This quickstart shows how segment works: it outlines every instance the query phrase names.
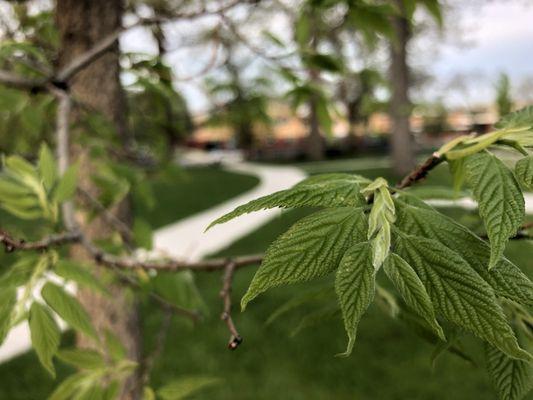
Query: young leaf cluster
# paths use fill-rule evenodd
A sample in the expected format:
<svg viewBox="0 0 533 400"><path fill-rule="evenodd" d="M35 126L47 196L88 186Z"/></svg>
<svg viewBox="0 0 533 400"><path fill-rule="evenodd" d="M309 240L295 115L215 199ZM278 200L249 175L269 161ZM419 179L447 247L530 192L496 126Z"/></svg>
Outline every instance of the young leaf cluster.
<svg viewBox="0 0 533 400"><path fill-rule="evenodd" d="M68 200L73 196L76 188L76 182L77 170L76 166L71 166L61 178L59 175L54 158L47 146L43 145L40 150L37 166L31 164L23 158L15 155L4 158L0 178L0 207L18 218L30 220L35 219L44 219L56 222L58 218L58 204Z"/></svg>
<svg viewBox="0 0 533 400"><path fill-rule="evenodd" d="M450 162L456 190L466 185L479 205L479 214L485 226L490 244L459 223L437 211L408 190L398 191L381 178L371 181L357 175L345 174L331 174L310 177L294 187L250 202L221 217L212 224L223 223L243 214L263 209L277 207L288 208L310 206L323 208L296 223L270 246L242 301L242 308L266 290L284 284L308 281L335 273L334 285L339 307L348 337L347 356L354 347L358 325L369 306L378 299L388 304L393 316L398 309L437 340L436 356L445 349L469 359L456 345L458 335L470 334L485 342L487 349L487 369L502 399L521 399L530 388L533 355L529 352L531 337L529 323L515 323L516 319L531 321L527 308L533 306L533 284L519 268L503 256L507 241L517 233L524 219L524 202L522 187L531 187L533 166L528 149L532 147L533 113L530 108L503 118L495 132L474 138L461 137L444 146L436 155ZM494 151L497 146L511 147L523 156L512 171ZM376 279L382 268L407 308L397 306L393 297L379 286ZM292 305L281 309L280 313L286 312Z"/></svg>

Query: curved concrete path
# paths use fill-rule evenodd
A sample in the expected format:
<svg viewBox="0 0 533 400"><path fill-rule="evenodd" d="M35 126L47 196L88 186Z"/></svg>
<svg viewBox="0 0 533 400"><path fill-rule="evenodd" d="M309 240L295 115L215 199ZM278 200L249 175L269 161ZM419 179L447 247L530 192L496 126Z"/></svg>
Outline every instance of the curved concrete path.
<svg viewBox="0 0 533 400"><path fill-rule="evenodd" d="M189 261L196 261L207 255L223 249L233 242L249 234L275 216L280 214L280 210L267 210L245 215L224 224L216 226L204 233L207 226L217 218L232 210L237 206L259 197L290 187L305 178L306 174L297 168L284 166L265 166L245 163L227 164L226 170L255 175L260 179L260 183L253 189L201 213L194 215L162 228L156 231L154 237L154 249L163 251L173 257Z"/></svg>
<svg viewBox="0 0 533 400"><path fill-rule="evenodd" d="M154 248L158 252L189 261L196 261L207 255L220 250L228 246L233 242L250 233L281 212L277 210L263 211L243 216L238 219L222 225L216 226L204 234L205 228L215 219L232 210L237 206L261 196L290 187L305 178L306 174L297 168L284 166L265 166L244 163L226 164L227 170L258 176L260 182L256 187L236 197L203 212L196 214L155 231L154 236ZM25 352L31 348L31 339L28 324L25 322L13 328L0 348L0 362L4 362ZM36 288L36 295L40 292L40 288ZM53 276L49 279L58 279Z"/></svg>

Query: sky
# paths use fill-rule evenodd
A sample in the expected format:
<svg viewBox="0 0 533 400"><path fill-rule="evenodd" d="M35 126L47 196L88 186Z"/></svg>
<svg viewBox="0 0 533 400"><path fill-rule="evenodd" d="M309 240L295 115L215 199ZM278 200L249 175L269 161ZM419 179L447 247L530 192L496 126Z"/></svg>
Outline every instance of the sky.
<svg viewBox="0 0 533 400"><path fill-rule="evenodd" d="M451 106L470 106L494 102L494 86L499 74L503 72L510 76L514 96L523 100L533 102L533 4L527 1L497 0L488 1L482 7L476 6L468 0L457 1L462 10L449 16L454 19L445 35L417 44L416 51L421 50L422 56L417 58L418 53L410 55L420 67L431 74L433 78L430 84L420 93L420 97L429 101L440 100ZM176 86L185 96L193 112L201 112L206 110L209 104L201 89L201 79L181 80L195 75L208 65L213 53L207 48L179 50L182 40L195 28L194 24L179 23L167 25L167 35L170 48L178 49L171 52L166 60L172 67L177 77ZM149 33L143 27L127 32L121 39L121 46L124 51L135 52L155 53L156 47ZM284 30L283 23L280 19L271 24L274 30ZM208 24L214 21L208 21L201 22Z"/></svg>

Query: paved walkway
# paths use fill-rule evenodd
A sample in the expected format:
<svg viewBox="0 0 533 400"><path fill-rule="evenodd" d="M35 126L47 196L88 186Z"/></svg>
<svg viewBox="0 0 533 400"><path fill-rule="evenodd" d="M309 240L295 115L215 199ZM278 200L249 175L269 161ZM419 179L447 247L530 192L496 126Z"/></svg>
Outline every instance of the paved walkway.
<svg viewBox="0 0 533 400"><path fill-rule="evenodd" d="M275 216L280 214L280 210L267 210L245 215L221 225L217 225L204 234L205 229L212 221L230 211L237 206L254 199L292 186L306 177L305 173L296 167L278 166L265 166L243 163L227 165L227 170L255 175L260 179L259 185L249 191L230 200L196 215L192 216L160 229L155 232L154 239L154 247L168 253L169 255L189 261L196 261L205 256L223 249L235 241L249 234Z"/></svg>
<svg viewBox="0 0 533 400"><path fill-rule="evenodd" d="M212 208L160 229L154 232L154 247L161 252L188 261L196 261L211 253L221 250L242 237L247 235L272 218L280 214L280 210L269 210L246 215L222 225L216 226L206 233L203 232L209 223L238 206L255 198L290 187L303 179L307 176L299 168L282 166L264 166L253 164L240 163L226 165L227 170L255 175L260 179L260 183L253 189ZM25 352L31 348L30 332L26 321L12 329L0 349L0 362L4 362ZM36 293L41 291L37 288Z"/></svg>

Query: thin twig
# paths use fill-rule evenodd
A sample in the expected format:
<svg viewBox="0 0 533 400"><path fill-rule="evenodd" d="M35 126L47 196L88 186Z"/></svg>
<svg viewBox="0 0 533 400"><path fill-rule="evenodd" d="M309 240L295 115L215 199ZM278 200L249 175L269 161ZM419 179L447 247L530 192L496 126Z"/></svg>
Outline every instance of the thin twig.
<svg viewBox="0 0 533 400"><path fill-rule="evenodd" d="M142 381L146 384L149 380L150 373L154 365L155 360L159 357L163 350L165 344L173 314L170 309L163 309L163 319L159 328L155 341L153 349L150 354L146 355L142 363Z"/></svg>
<svg viewBox="0 0 533 400"><path fill-rule="evenodd" d="M91 207L95 210L99 212L102 219L106 222L114 227L118 232L124 240L125 243L129 243L133 242L133 234L130 228L121 220L114 214L109 211L109 210L87 191L79 187L78 186L77 192L86 202Z"/></svg>
<svg viewBox="0 0 533 400"><path fill-rule="evenodd" d="M74 59L68 64L57 72L57 73L53 79L56 82L67 82L80 71L96 60L115 45L121 33L122 33L128 28L119 28L104 38L90 49Z"/></svg>
<svg viewBox="0 0 533 400"><path fill-rule="evenodd" d="M420 165L418 166L408 174L397 184L396 189L404 189L423 179L427 176L429 172L445 160L439 153L435 152Z"/></svg>
<svg viewBox="0 0 533 400"><path fill-rule="evenodd" d="M293 56L297 53L294 51L287 53L276 55L266 53L261 49L256 46L247 39L245 35L243 35L235 25L224 13L225 12L220 12L220 16L223 22L236 39L253 53L267 61L277 64L282 60Z"/></svg>
<svg viewBox="0 0 533 400"><path fill-rule="evenodd" d="M225 272L224 272L222 289L219 294L223 301L223 311L220 318L226 323L231 335L228 344L228 348L231 350L235 350L241 344L243 340L237 330L232 318L231 313L232 303L231 298L231 294L233 277L236 266L234 261L230 260L225 267Z"/></svg>
<svg viewBox="0 0 533 400"><path fill-rule="evenodd" d="M32 92L37 91L44 89L47 79L34 79L28 78L21 76L9 71L0 70L0 83L10 87L32 91Z"/></svg>
<svg viewBox="0 0 533 400"><path fill-rule="evenodd" d="M30 242L20 239L15 239L5 231L0 229L0 243L4 245L6 252L12 252L17 250L26 251L40 251L68 244L80 242L81 237L81 232L68 232L56 234L53 234L37 241Z"/></svg>
<svg viewBox="0 0 533 400"><path fill-rule="evenodd" d="M95 262L101 265L120 270L132 270L139 269L172 272L185 271L185 270L209 272L224 270L230 261L234 264L235 269L247 266L262 263L263 254L239 256L230 259L226 258L222 258L203 260L196 262L186 262L181 260L171 259L152 260L144 261L132 257L124 256L116 256L105 252L96 246L80 231L75 230L48 236L38 241L32 242L28 242L13 238L10 234L5 231L0 231L0 242L9 245L9 251L21 250L19 251L44 250L58 246L77 243L82 245L88 252Z"/></svg>

